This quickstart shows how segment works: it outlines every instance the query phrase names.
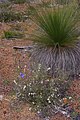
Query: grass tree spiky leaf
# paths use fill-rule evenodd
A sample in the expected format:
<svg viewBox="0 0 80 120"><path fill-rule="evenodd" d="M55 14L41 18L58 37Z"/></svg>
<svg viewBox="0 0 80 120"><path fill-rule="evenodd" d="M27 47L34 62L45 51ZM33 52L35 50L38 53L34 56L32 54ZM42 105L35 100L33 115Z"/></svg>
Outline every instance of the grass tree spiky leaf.
<svg viewBox="0 0 80 120"><path fill-rule="evenodd" d="M60 7L50 8L42 8L38 10L35 7L35 14L33 17L34 22L35 22L39 29L34 35L32 34L30 38L30 40L35 41L33 42L37 43L34 48L32 54L32 58L38 62L39 62L42 64L46 65L46 66L51 68L51 73L54 74L54 73L57 69L62 70L65 72L67 71L71 71L72 74L76 74L75 73L80 71L80 65L79 67L80 59L80 40L78 39L80 35L77 31L77 29L80 23L79 18L79 13L78 9L74 6L73 5L69 5L61 8Z"/></svg>

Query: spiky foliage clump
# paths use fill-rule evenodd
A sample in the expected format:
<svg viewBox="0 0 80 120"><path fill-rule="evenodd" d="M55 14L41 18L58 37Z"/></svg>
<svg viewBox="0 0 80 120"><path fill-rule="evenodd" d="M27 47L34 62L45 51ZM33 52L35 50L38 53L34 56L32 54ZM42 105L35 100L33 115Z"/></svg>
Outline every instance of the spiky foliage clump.
<svg viewBox="0 0 80 120"><path fill-rule="evenodd" d="M77 8L73 5L69 5L64 7L58 7L60 6L53 8L42 8L38 10L39 9L34 8L35 12L35 14L32 19L35 22L38 27L38 31L30 36L30 40L34 41L35 43L31 58L33 58L35 61L44 65L51 68L51 74L54 75L56 70L63 70L64 72L71 71L72 74L74 74L80 71L80 42L79 38L80 34L78 31L78 27L80 23L79 22L79 12Z"/></svg>

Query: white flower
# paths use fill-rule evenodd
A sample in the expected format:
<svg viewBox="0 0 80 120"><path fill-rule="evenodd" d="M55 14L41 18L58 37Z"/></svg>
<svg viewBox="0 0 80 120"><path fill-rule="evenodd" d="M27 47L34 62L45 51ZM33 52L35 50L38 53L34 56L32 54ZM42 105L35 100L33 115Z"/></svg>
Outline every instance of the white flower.
<svg viewBox="0 0 80 120"><path fill-rule="evenodd" d="M16 79L15 81L14 79L14 83L17 85Z"/></svg>
<svg viewBox="0 0 80 120"><path fill-rule="evenodd" d="M40 114L40 111L37 111L38 114Z"/></svg>
<svg viewBox="0 0 80 120"><path fill-rule="evenodd" d="M48 67L50 68L47 68L47 72L48 71L52 68Z"/></svg>
<svg viewBox="0 0 80 120"><path fill-rule="evenodd" d="M30 106L29 110L30 112L32 108Z"/></svg>
<svg viewBox="0 0 80 120"><path fill-rule="evenodd" d="M50 97L54 97L54 93L50 95L52 96Z"/></svg>
<svg viewBox="0 0 80 120"><path fill-rule="evenodd" d="M71 115L67 115L68 119L70 116Z"/></svg>
<svg viewBox="0 0 80 120"><path fill-rule="evenodd" d="M50 96L46 99L49 101L50 100Z"/></svg>
<svg viewBox="0 0 80 120"><path fill-rule="evenodd" d="M38 64L38 68L40 71L41 67L41 64Z"/></svg>
<svg viewBox="0 0 80 120"><path fill-rule="evenodd" d="M54 90L55 91L57 91L56 87Z"/></svg>
<svg viewBox="0 0 80 120"><path fill-rule="evenodd" d="M80 77L80 74L79 75Z"/></svg>
<svg viewBox="0 0 80 120"><path fill-rule="evenodd" d="M22 94L20 93L16 93L16 96L20 97Z"/></svg>
<svg viewBox="0 0 80 120"><path fill-rule="evenodd" d="M29 83L28 86L31 86L31 83Z"/></svg>
<svg viewBox="0 0 80 120"><path fill-rule="evenodd" d="M18 68L20 68L19 65Z"/></svg>
<svg viewBox="0 0 80 120"><path fill-rule="evenodd" d="M24 85L23 90L25 90L26 86L27 85Z"/></svg>
<svg viewBox="0 0 80 120"><path fill-rule="evenodd" d="M41 84L43 84L43 81L41 81Z"/></svg>
<svg viewBox="0 0 80 120"><path fill-rule="evenodd" d="M33 101L32 104L35 104Z"/></svg>
<svg viewBox="0 0 80 120"><path fill-rule="evenodd" d="M35 95L35 93L31 93L31 95Z"/></svg>
<svg viewBox="0 0 80 120"><path fill-rule="evenodd" d="M28 93L29 96L31 93Z"/></svg>
<svg viewBox="0 0 80 120"><path fill-rule="evenodd" d="M28 65L23 66L26 68L27 66Z"/></svg>
<svg viewBox="0 0 80 120"><path fill-rule="evenodd" d="M25 49L24 49L25 52L29 50Z"/></svg>
<svg viewBox="0 0 80 120"><path fill-rule="evenodd" d="M38 69L38 72L40 72L40 69Z"/></svg>
<svg viewBox="0 0 80 120"><path fill-rule="evenodd" d="M49 97L47 100L49 101Z"/></svg>
<svg viewBox="0 0 80 120"><path fill-rule="evenodd" d="M50 79L45 80L48 82L49 80Z"/></svg>
<svg viewBox="0 0 80 120"><path fill-rule="evenodd" d="M0 101L4 100L3 99L3 95L0 95Z"/></svg>
<svg viewBox="0 0 80 120"><path fill-rule="evenodd" d="M67 115L67 112L63 111L60 111L62 114Z"/></svg>
<svg viewBox="0 0 80 120"><path fill-rule="evenodd" d="M72 99L72 97L69 97L69 99Z"/></svg>
<svg viewBox="0 0 80 120"><path fill-rule="evenodd" d="M62 100L58 100L61 102L62 102Z"/></svg>
<svg viewBox="0 0 80 120"><path fill-rule="evenodd" d="M49 103L51 103L50 99L48 102Z"/></svg>
<svg viewBox="0 0 80 120"><path fill-rule="evenodd" d="M39 108L39 105L37 105L37 108Z"/></svg>

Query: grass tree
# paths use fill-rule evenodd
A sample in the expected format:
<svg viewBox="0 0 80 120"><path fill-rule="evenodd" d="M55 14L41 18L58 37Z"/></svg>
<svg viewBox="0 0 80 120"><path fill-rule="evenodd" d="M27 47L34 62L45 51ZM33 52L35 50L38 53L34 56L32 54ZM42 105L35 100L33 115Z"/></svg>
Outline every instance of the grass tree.
<svg viewBox="0 0 80 120"><path fill-rule="evenodd" d="M78 5L80 6L80 0L76 0L78 1Z"/></svg>
<svg viewBox="0 0 80 120"><path fill-rule="evenodd" d="M70 4L70 5L63 7L60 6L52 8L44 8L38 9L34 8L35 12L35 14L32 18L32 19L36 24L38 27L38 31L33 34L30 35L30 40L34 41L35 44L34 45L32 52L31 58L35 61L44 65L48 68L50 68L50 71L51 75L55 75L59 69L60 70L64 72L62 73L70 71L70 74L75 74L80 72L80 38L79 40L80 33L78 32L78 28L80 24L79 17L79 12L76 6Z"/></svg>

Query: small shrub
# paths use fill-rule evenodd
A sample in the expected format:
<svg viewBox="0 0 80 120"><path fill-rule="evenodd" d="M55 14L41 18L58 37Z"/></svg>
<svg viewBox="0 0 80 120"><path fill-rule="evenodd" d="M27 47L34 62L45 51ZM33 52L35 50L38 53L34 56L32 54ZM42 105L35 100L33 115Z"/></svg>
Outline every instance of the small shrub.
<svg viewBox="0 0 80 120"><path fill-rule="evenodd" d="M8 3L4 4L0 4L0 22L9 22L16 21L20 21L24 20L24 13L22 12L14 12L12 8L13 8L11 4L10 3L6 4Z"/></svg>
<svg viewBox="0 0 80 120"><path fill-rule="evenodd" d="M15 13L11 11L8 11L4 10L6 11L1 11L0 14L0 22L7 22L18 21L22 21L23 19L23 14L21 13Z"/></svg>
<svg viewBox="0 0 80 120"><path fill-rule="evenodd" d="M17 97L20 101L22 100L30 104L33 111L34 109L36 112L41 114L40 117L50 117L55 111L55 107L57 106L61 107L61 106L63 103L63 98L66 97L66 92L70 84L70 81L65 79L68 79L64 77L63 78L60 76L57 78L51 78L47 73L50 68L49 68L46 70L43 69L39 63L38 69L34 68L36 69L32 71L32 76L28 79L26 83L23 84L15 82L16 86L16 93ZM22 74L21 76L23 80L24 75Z"/></svg>
<svg viewBox="0 0 80 120"><path fill-rule="evenodd" d="M23 38L24 37L23 33L15 31L4 31L4 36L6 39L15 38L20 39L18 38Z"/></svg>

